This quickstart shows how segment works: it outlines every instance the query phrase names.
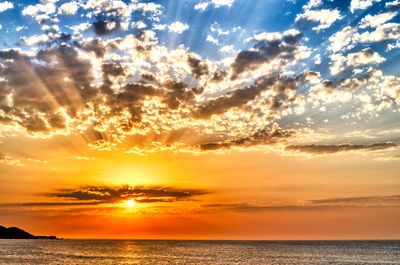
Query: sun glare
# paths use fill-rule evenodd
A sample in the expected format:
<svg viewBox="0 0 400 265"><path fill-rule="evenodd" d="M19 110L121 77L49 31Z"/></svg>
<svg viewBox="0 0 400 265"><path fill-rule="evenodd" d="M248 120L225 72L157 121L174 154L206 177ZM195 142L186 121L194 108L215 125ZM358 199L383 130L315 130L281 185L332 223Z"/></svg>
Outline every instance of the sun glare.
<svg viewBox="0 0 400 265"><path fill-rule="evenodd" d="M125 203L127 207L131 207L135 206L135 202L133 198L132 199L125 201Z"/></svg>

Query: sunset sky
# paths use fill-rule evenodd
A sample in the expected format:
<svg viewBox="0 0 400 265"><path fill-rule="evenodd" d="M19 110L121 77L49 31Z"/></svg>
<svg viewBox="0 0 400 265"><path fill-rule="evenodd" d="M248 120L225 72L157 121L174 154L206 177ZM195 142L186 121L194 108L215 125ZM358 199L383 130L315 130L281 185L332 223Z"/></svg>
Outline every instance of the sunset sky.
<svg viewBox="0 0 400 265"><path fill-rule="evenodd" d="M17 226L37 235L53 235L69 238L267 239L400 239L400 0L339 0L163 0L159 1L125 0L24 0L0 1L0 226Z"/></svg>

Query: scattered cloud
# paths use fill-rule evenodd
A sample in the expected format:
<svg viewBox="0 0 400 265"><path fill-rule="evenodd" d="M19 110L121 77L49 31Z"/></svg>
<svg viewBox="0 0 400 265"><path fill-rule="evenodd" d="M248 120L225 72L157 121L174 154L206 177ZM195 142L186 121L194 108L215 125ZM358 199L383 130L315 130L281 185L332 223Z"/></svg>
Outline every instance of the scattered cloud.
<svg viewBox="0 0 400 265"><path fill-rule="evenodd" d="M350 6L350 10L353 14L355 11L356 10L360 9L362 10L367 8L373 5L374 3L382 1L380 0L351 0Z"/></svg>
<svg viewBox="0 0 400 265"><path fill-rule="evenodd" d="M20 160L8 155L0 154L0 163L11 166L16 166L21 167L25 165L20 161Z"/></svg>
<svg viewBox="0 0 400 265"><path fill-rule="evenodd" d="M343 19L343 17L337 9L329 10L331 9L323 9L319 10L307 10L302 14L297 15L295 21L296 22L302 21L309 22L319 22L320 24L319 26L313 27L313 30L320 31L318 30L329 28L335 21Z"/></svg>
<svg viewBox="0 0 400 265"><path fill-rule="evenodd" d="M6 10L14 8L14 7L13 3L6 1L4 2L0 2L0 13L6 11Z"/></svg>
<svg viewBox="0 0 400 265"><path fill-rule="evenodd" d="M224 6L231 7L235 0L213 0L209 1L206 1L198 3L193 7L197 10L204 11L210 6L214 6L216 8L222 7Z"/></svg>
<svg viewBox="0 0 400 265"><path fill-rule="evenodd" d="M188 24L177 21L175 22L174 22L169 26L168 27L169 31L172 32L176 33L181 34L185 31L189 29L189 25Z"/></svg>
<svg viewBox="0 0 400 265"><path fill-rule="evenodd" d="M59 10L63 13L67 15L74 15L78 11L79 7L78 3L74 1L66 3L65 3L60 6Z"/></svg>

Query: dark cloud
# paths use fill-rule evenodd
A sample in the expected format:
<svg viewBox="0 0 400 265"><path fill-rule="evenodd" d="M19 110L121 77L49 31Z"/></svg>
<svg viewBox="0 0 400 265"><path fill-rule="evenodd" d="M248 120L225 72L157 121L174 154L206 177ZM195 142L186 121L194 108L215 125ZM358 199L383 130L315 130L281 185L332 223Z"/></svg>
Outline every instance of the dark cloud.
<svg viewBox="0 0 400 265"><path fill-rule="evenodd" d="M296 80L301 82L302 83L309 82L307 83L312 83L312 81L317 80L320 78L320 74L318 72L310 71L305 71L296 77Z"/></svg>
<svg viewBox="0 0 400 265"><path fill-rule="evenodd" d="M189 66L190 66L192 75L197 79L198 79L203 75L208 75L209 73L208 67L206 63L201 62L201 60L192 55L188 55L187 61Z"/></svg>
<svg viewBox="0 0 400 265"><path fill-rule="evenodd" d="M361 78L355 78L347 79L343 80L340 84L340 87L347 89L351 91L355 91L356 90L364 84L365 84L365 79Z"/></svg>
<svg viewBox="0 0 400 265"><path fill-rule="evenodd" d="M35 56L28 56L18 51L12 50L0 52L0 75L6 80L0 83L0 107L4 112L6 117L14 121L24 128L29 132L46 132L52 128L64 128L64 118L55 112L60 106L64 107L72 117L83 101L96 96L97 90L90 85L93 79L92 71L90 63L79 58L78 53L75 48L64 44L57 47L39 50ZM3 99L8 96L12 101L12 108Z"/></svg>
<svg viewBox="0 0 400 265"><path fill-rule="evenodd" d="M214 82L217 83L222 81L228 76L228 72L225 71L220 69L217 69L213 74L211 79L210 82Z"/></svg>
<svg viewBox="0 0 400 265"><path fill-rule="evenodd" d="M255 133L250 136L238 138L238 139L221 142L217 142L205 143L199 145L199 149L202 151L216 150L221 149L228 149L234 146L246 146L261 145L265 145L274 144L282 140L291 136L293 134L289 131L284 131L279 128L268 127Z"/></svg>
<svg viewBox="0 0 400 265"><path fill-rule="evenodd" d="M121 27L121 23L119 19L113 17L109 17L108 20L108 21L104 18L97 18L97 21L93 22L92 24L94 31L98 36L102 37L110 34L120 29Z"/></svg>
<svg viewBox="0 0 400 265"><path fill-rule="evenodd" d="M84 42L83 45L76 41L74 43L75 46L82 49L86 51L90 51L94 52L97 57L103 57L106 50L102 42L98 39L95 39L88 42Z"/></svg>
<svg viewBox="0 0 400 265"><path fill-rule="evenodd" d="M95 204L104 203L115 203L134 198L136 202L171 202L185 200L192 200L194 196L203 195L209 193L208 191L196 189L182 189L169 187L151 186L153 187L138 186L134 187L127 185L123 186L90 186L74 189L64 189L54 193L48 194L48 196L60 198L64 198L74 200L74 202L91 202Z"/></svg>
<svg viewBox="0 0 400 265"><path fill-rule="evenodd" d="M280 105L279 101L287 99L286 92L290 90L297 90L297 85L295 79L287 77L275 76L265 76L255 81L254 85L247 87L234 90L224 95L197 107L194 114L197 117L205 119L209 118L215 114L222 114L226 112L231 108L240 107L259 96L262 91L275 90L276 94L271 103L272 107L279 107Z"/></svg>
<svg viewBox="0 0 400 265"><path fill-rule="evenodd" d="M399 145L391 142L383 142L385 143L362 144L350 144L328 145L319 145L315 144L307 145L295 145L285 146L285 150L305 153L316 154L328 154L341 152L354 151L370 151L381 150L396 147Z"/></svg>
<svg viewBox="0 0 400 265"><path fill-rule="evenodd" d="M108 76L112 76L116 77L117 76L121 76L125 75L125 73L124 69L121 65L121 64L117 62L118 63L106 63L102 65L102 70L104 75L108 77Z"/></svg>
<svg viewBox="0 0 400 265"><path fill-rule="evenodd" d="M258 68L261 64L266 63L274 59L279 58L285 61L290 60L294 60L295 55L297 50L297 45L301 37L300 33L294 32L291 34L285 34L282 39L268 40L256 40L252 50L240 51L237 55L232 65L231 64L232 70L231 80L236 79L242 73L249 70L254 70Z"/></svg>

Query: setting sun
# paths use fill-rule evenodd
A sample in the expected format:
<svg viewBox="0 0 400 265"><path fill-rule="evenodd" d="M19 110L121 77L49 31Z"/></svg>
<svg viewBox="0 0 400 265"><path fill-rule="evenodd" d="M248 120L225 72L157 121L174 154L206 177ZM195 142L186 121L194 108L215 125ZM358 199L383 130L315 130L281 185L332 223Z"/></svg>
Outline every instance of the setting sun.
<svg viewBox="0 0 400 265"><path fill-rule="evenodd" d="M132 199L125 201L125 204L127 207L131 207L135 206L135 202L133 198Z"/></svg>

